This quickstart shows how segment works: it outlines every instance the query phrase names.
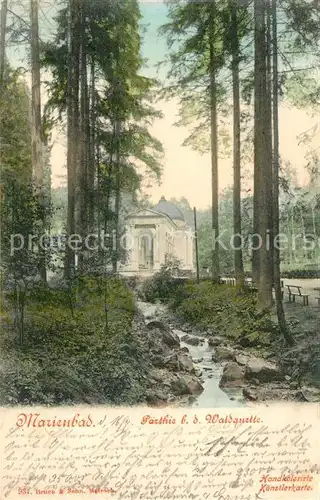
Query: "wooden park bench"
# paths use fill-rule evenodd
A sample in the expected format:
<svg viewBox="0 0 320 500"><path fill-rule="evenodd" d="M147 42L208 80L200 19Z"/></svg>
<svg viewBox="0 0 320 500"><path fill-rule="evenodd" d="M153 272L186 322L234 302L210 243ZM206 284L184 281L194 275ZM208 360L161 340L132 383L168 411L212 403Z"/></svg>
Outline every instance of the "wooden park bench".
<svg viewBox="0 0 320 500"><path fill-rule="evenodd" d="M307 294L302 294L301 291L302 287L301 286L293 285L286 285L288 289L289 297L289 302L295 302L295 297L302 297L303 301L303 305L308 305L309 303L309 295Z"/></svg>

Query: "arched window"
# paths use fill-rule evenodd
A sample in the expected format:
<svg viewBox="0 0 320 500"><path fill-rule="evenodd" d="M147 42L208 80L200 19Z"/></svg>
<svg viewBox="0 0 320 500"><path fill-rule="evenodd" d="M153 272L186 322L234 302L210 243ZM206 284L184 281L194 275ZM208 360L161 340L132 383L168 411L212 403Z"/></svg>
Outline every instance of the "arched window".
<svg viewBox="0 0 320 500"><path fill-rule="evenodd" d="M154 238L152 232L142 232L139 237L139 269L152 270L154 263Z"/></svg>

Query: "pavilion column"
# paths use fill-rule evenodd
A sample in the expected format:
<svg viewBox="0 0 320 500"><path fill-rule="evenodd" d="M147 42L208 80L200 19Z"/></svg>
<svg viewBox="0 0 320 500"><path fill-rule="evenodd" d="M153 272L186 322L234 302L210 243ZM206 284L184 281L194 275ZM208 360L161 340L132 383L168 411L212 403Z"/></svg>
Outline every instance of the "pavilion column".
<svg viewBox="0 0 320 500"><path fill-rule="evenodd" d="M160 232L161 228L160 224L156 224L156 229L154 235L154 267L156 270L160 269L160 244L161 236Z"/></svg>
<svg viewBox="0 0 320 500"><path fill-rule="evenodd" d="M132 258L133 266L134 270L139 270L139 250L140 252L139 245L139 235L137 231L137 230L134 231L133 240L134 244L133 249L133 260Z"/></svg>

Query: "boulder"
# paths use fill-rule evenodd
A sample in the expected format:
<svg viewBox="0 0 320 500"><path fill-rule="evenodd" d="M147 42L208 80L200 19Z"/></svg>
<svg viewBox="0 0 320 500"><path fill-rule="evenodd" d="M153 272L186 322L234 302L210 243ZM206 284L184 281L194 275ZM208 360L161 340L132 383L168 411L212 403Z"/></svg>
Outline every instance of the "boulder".
<svg viewBox="0 0 320 500"><path fill-rule="evenodd" d="M239 387L243 386L244 382L244 373L237 363L233 361L228 362L224 368L219 385L221 387Z"/></svg>
<svg viewBox="0 0 320 500"><path fill-rule="evenodd" d="M189 375L180 375L177 379L172 382L171 386L172 392L176 395L180 395L189 394L193 395L196 394L200 394L204 389L200 382L196 378Z"/></svg>
<svg viewBox="0 0 320 500"><path fill-rule="evenodd" d="M177 334L175 333L167 326L162 322L157 320L149 322L146 326L150 330L157 330L161 333L163 342L169 347L174 348L180 347L180 340Z"/></svg>
<svg viewBox="0 0 320 500"><path fill-rule="evenodd" d="M197 364L201 363L203 360L203 358L192 358L192 361Z"/></svg>
<svg viewBox="0 0 320 500"><path fill-rule="evenodd" d="M252 390L248 388L243 388L243 395L245 399L252 401L256 401L258 399L256 393Z"/></svg>
<svg viewBox="0 0 320 500"><path fill-rule="evenodd" d="M154 367L161 368L163 368L165 360L165 358L161 355L155 354L151 354L150 357L152 363Z"/></svg>
<svg viewBox="0 0 320 500"><path fill-rule="evenodd" d="M171 354L164 359L163 366L168 369L172 371L178 371L180 367L178 356L176 353L172 353L174 354Z"/></svg>
<svg viewBox="0 0 320 500"><path fill-rule="evenodd" d="M194 373L196 377L201 377L202 375L202 370L200 366L195 365L194 368Z"/></svg>
<svg viewBox="0 0 320 500"><path fill-rule="evenodd" d="M311 402L320 402L320 390L316 388L312 387L303 386L298 392L297 395L298 399L302 401Z"/></svg>
<svg viewBox="0 0 320 500"><path fill-rule="evenodd" d="M194 372L194 366L192 360L188 354L183 354L179 353L178 357L177 357L180 370L185 371L190 373Z"/></svg>
<svg viewBox="0 0 320 500"><path fill-rule="evenodd" d="M188 347L185 346L181 348L180 351L185 353L189 353L189 351Z"/></svg>
<svg viewBox="0 0 320 500"><path fill-rule="evenodd" d="M218 328L210 327L212 328L208 328L206 334L207 332L207 336L215 336L219 337L219 330Z"/></svg>
<svg viewBox="0 0 320 500"><path fill-rule="evenodd" d="M245 366L248 362L250 358L248 355L242 354L238 354L240 355L236 355L235 359L237 363L241 366Z"/></svg>
<svg viewBox="0 0 320 500"><path fill-rule="evenodd" d="M198 346L200 343L200 339L197 337L186 334L182 338L181 336L181 341L185 342L185 343L190 345L193 346Z"/></svg>
<svg viewBox="0 0 320 500"><path fill-rule="evenodd" d="M155 368L156 369L152 369L149 374L150 375L150 379L154 380L156 382L162 382L163 378L164 380L164 375L163 371Z"/></svg>
<svg viewBox="0 0 320 500"><path fill-rule="evenodd" d="M214 353L213 352L212 358L214 361L223 360L234 360L235 358L235 354L233 350L229 348L225 347L216 347Z"/></svg>
<svg viewBox="0 0 320 500"><path fill-rule="evenodd" d="M258 382L263 382L280 381L284 380L284 375L276 364L270 362L260 358L250 358L245 368L245 377L249 380L254 378L260 381Z"/></svg>
<svg viewBox="0 0 320 500"><path fill-rule="evenodd" d="M224 341L224 339L222 337L218 336L210 336L207 341L208 341L208 345L213 347L222 345Z"/></svg>

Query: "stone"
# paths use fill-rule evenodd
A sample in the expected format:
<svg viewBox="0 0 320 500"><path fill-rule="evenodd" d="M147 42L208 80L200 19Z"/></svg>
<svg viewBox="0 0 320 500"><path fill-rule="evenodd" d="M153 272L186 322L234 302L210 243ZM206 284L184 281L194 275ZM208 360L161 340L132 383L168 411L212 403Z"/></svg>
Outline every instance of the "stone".
<svg viewBox="0 0 320 500"><path fill-rule="evenodd" d="M192 394L190 395L199 394L205 389L196 378L189 375L180 375L177 380L174 380L171 385L172 392L177 395Z"/></svg>
<svg viewBox="0 0 320 500"><path fill-rule="evenodd" d="M192 360L188 354L181 354L179 353L178 357L179 369L190 373L194 372L194 366Z"/></svg>
<svg viewBox="0 0 320 500"><path fill-rule="evenodd" d="M182 337L181 336L181 341L185 342L185 343L190 345L193 346L198 346L200 343L200 339L198 337L192 336L187 334Z"/></svg>
<svg viewBox="0 0 320 500"><path fill-rule="evenodd" d="M232 361L228 362L224 368L220 381L219 386L222 387L239 387L243 386L244 382L244 373L243 371L236 362Z"/></svg>
<svg viewBox="0 0 320 500"><path fill-rule="evenodd" d="M203 358L192 358L192 361L197 364L202 362L203 360Z"/></svg>
<svg viewBox="0 0 320 500"><path fill-rule="evenodd" d="M197 366L194 366L194 373L196 377L201 377L202 373L201 367Z"/></svg>
<svg viewBox="0 0 320 500"><path fill-rule="evenodd" d="M150 330L157 330L161 333L163 342L169 347L174 348L180 347L180 340L177 334L174 332L167 326L162 322L157 320L149 322L146 326Z"/></svg>
<svg viewBox="0 0 320 500"><path fill-rule="evenodd" d="M149 374L151 379L152 379L157 382L161 382L162 381L164 377L163 372L158 369L152 369Z"/></svg>
<svg viewBox="0 0 320 500"><path fill-rule="evenodd" d="M263 383L267 382L276 381L284 381L284 375L276 364L270 362L260 358L250 358L245 368L245 375L246 379L250 380L250 379L254 378L258 380Z"/></svg>
<svg viewBox="0 0 320 500"><path fill-rule="evenodd" d="M185 353L189 353L189 351L188 347L184 346L185 347L181 347L180 351Z"/></svg>
<svg viewBox="0 0 320 500"><path fill-rule="evenodd" d="M294 381L290 382L290 388L293 389L298 389L299 387L299 383L297 381Z"/></svg>
<svg viewBox="0 0 320 500"><path fill-rule="evenodd" d="M254 378L250 380L251 384L256 385L256 386L260 385L260 381L257 379Z"/></svg>
<svg viewBox="0 0 320 500"><path fill-rule="evenodd" d="M233 350L227 347L216 347L214 353L213 352L212 358L214 361L221 360L234 360L235 358L235 354Z"/></svg>
<svg viewBox="0 0 320 500"><path fill-rule="evenodd" d="M171 354L164 359L163 365L168 369L174 371L178 371L180 367L178 356L176 353L172 353L174 354Z"/></svg>
<svg viewBox="0 0 320 500"><path fill-rule="evenodd" d="M248 388L243 388L243 394L244 398L248 400L255 401L258 399L256 394L255 393L255 392Z"/></svg>
<svg viewBox="0 0 320 500"><path fill-rule="evenodd" d="M154 367L163 368L165 360L165 358L163 356L154 354L156 355L152 355L150 359Z"/></svg>
<svg viewBox="0 0 320 500"><path fill-rule="evenodd" d="M207 341L208 341L208 345L213 347L217 346L221 346L219 345L223 344L224 340L222 337L218 336L210 336Z"/></svg>
<svg viewBox="0 0 320 500"><path fill-rule="evenodd" d="M313 387L311 387L303 386L297 393L298 398L301 400L309 402L320 402L320 390Z"/></svg>
<svg viewBox="0 0 320 500"><path fill-rule="evenodd" d="M248 355L242 354L238 354L240 355L236 355L235 359L237 363L241 366L245 366L250 358Z"/></svg>

